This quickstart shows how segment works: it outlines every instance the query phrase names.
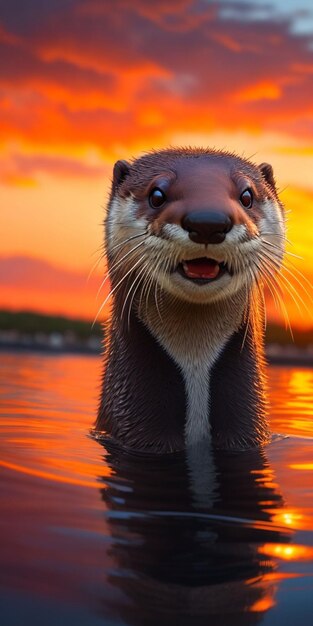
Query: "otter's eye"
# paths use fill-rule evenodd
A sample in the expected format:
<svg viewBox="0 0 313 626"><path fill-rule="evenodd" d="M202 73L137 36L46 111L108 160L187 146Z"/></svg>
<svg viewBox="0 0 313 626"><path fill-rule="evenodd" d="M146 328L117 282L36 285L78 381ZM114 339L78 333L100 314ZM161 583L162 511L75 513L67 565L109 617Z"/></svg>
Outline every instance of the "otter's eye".
<svg viewBox="0 0 313 626"><path fill-rule="evenodd" d="M164 204L166 200L166 196L164 192L160 189L156 187L151 192L149 196L149 202L151 207L155 209L159 208Z"/></svg>
<svg viewBox="0 0 313 626"><path fill-rule="evenodd" d="M246 208L251 208L253 203L253 194L251 190L252 189L246 189L240 196L240 201L242 205Z"/></svg>

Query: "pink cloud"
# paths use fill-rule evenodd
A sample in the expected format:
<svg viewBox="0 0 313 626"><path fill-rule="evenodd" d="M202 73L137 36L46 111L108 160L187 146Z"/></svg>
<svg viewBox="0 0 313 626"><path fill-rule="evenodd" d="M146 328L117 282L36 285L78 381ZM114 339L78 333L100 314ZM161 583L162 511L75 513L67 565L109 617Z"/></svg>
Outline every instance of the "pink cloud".
<svg viewBox="0 0 313 626"><path fill-rule="evenodd" d="M0 308L7 308L12 310L23 309L35 310L81 317L88 319L94 319L109 290L109 284L105 284L97 297L97 294L103 278L98 272L94 272L88 280L88 273L71 271L56 266L41 259L22 256L0 257ZM100 319L106 316L108 308L101 312Z"/></svg>
<svg viewBox="0 0 313 626"><path fill-rule="evenodd" d="M101 166L90 165L82 160L76 160L59 156L37 155L28 155L14 154L7 158L0 161L0 181L4 184L16 184L20 180L22 185L24 180L35 184L37 175L43 172L61 177L86 178L104 178L105 165Z"/></svg>

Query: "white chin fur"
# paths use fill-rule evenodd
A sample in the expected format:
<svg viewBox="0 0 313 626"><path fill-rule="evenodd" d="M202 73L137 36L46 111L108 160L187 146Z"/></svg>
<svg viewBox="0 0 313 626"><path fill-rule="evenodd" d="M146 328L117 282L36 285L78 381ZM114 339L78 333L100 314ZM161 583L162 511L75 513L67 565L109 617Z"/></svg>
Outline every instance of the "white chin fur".
<svg viewBox="0 0 313 626"><path fill-rule="evenodd" d="M230 298L232 296L246 285L249 279L247 276L241 275L232 276L226 273L215 281L200 285L185 278L177 272L169 274L158 273L154 275L160 287L172 295L184 301L200 304L206 304Z"/></svg>

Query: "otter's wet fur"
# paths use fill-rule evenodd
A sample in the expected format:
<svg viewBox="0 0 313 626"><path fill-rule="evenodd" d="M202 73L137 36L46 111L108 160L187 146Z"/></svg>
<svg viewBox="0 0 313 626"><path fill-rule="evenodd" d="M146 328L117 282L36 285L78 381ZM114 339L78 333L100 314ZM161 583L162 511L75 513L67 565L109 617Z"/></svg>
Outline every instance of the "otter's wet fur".
<svg viewBox="0 0 313 626"><path fill-rule="evenodd" d="M272 167L267 164L257 165L232 153L196 148L174 148L149 153L131 162L118 161L114 168L112 187L105 223L105 239L112 298L111 318L107 329L103 386L96 430L112 437L125 447L146 452L161 453L182 449L206 440L215 447L229 449L247 448L264 444L269 441L264 353L264 280L271 284L273 273L279 271L284 252L285 223L283 207L278 197Z"/></svg>

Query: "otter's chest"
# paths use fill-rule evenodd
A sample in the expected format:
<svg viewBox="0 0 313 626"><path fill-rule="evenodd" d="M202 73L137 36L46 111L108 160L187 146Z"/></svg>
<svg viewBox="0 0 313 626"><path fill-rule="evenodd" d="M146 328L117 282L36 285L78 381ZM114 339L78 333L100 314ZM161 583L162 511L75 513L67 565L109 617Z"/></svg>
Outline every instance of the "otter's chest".
<svg viewBox="0 0 313 626"><path fill-rule="evenodd" d="M145 322L154 338L162 347L170 358L179 367L184 383L186 409L185 424L185 443L191 445L203 439L210 439L211 435L210 413L211 397L211 374L215 364L221 356L229 339L234 332L233 323L221 325L218 319L214 318L205 321L201 318L185 319L176 320L175 324L169 324L160 318L152 317Z"/></svg>

